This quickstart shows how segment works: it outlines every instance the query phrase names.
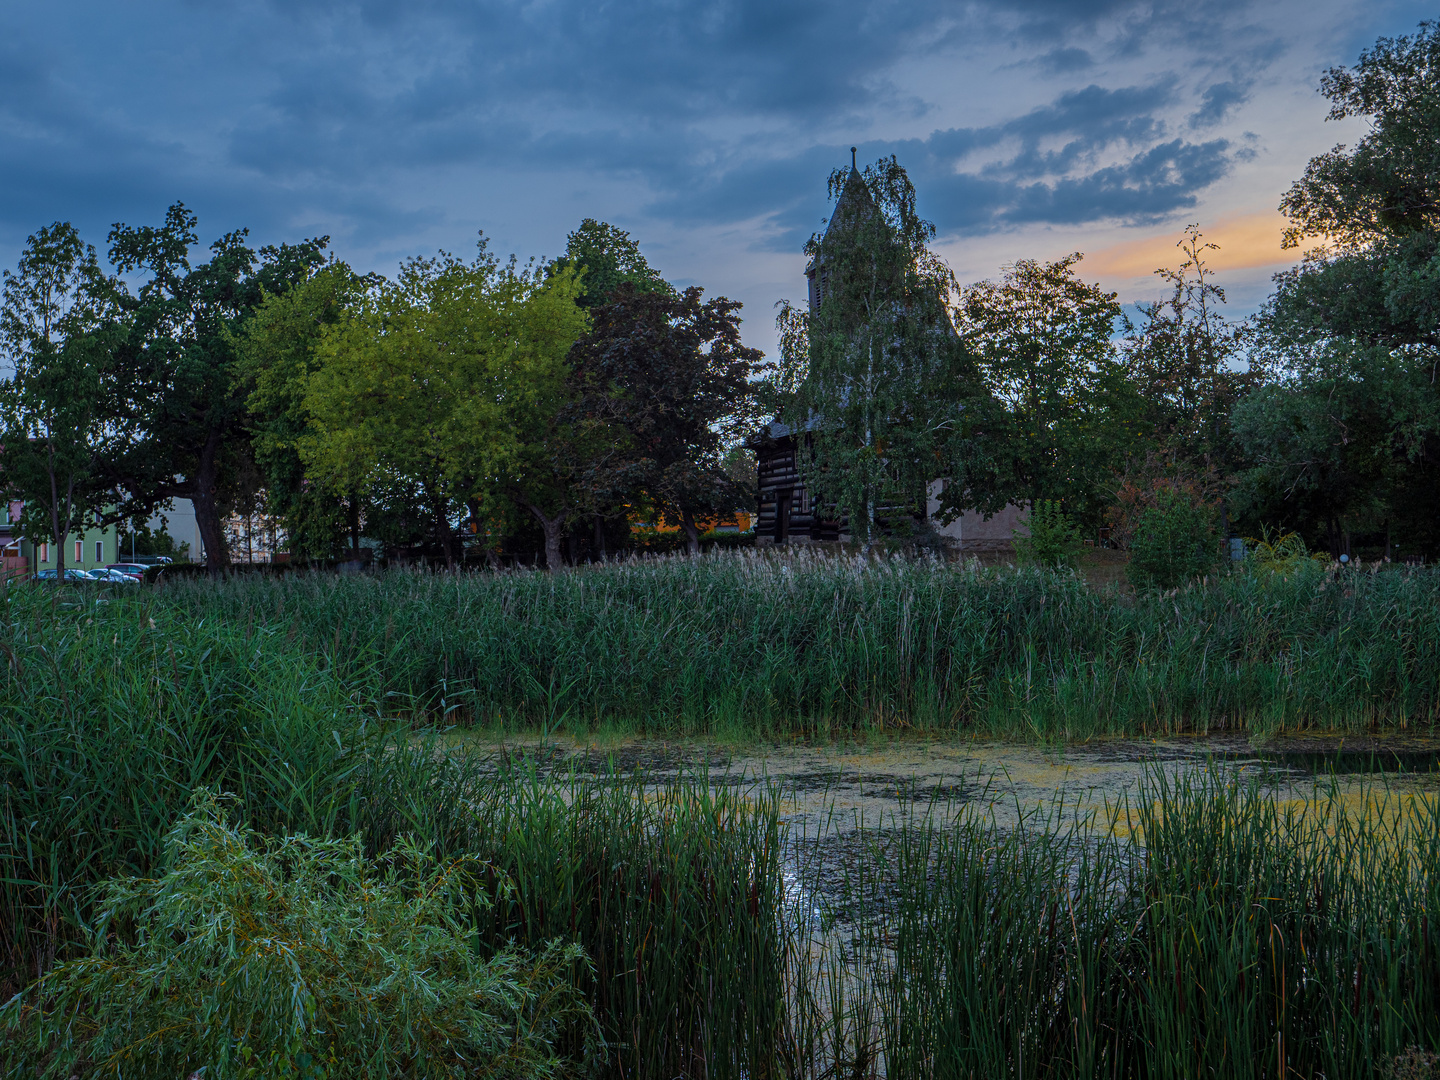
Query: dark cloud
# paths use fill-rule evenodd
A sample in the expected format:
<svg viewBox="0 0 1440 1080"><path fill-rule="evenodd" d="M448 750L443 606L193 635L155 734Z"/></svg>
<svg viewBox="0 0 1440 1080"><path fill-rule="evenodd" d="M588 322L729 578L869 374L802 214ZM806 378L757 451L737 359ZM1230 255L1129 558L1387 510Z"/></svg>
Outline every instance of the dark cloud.
<svg viewBox="0 0 1440 1080"><path fill-rule="evenodd" d="M1066 74L1085 70L1094 66L1095 62L1089 51L1076 47L1056 47L1036 58L1034 62L1036 67L1050 74Z"/></svg>
<svg viewBox="0 0 1440 1080"><path fill-rule="evenodd" d="M1225 120L1234 109L1248 100L1251 80L1234 80L1213 84L1206 88L1201 97L1201 106L1188 117L1188 125L1193 129L1211 127Z"/></svg>
<svg viewBox="0 0 1440 1080"><path fill-rule="evenodd" d="M978 128L938 130L923 140L865 143L861 149L868 160L894 153L915 180L924 211L944 233L974 234L1031 223L1076 224L1110 219L1140 224L1195 205L1199 194L1231 169L1234 154L1224 139L1197 144L1170 137L1166 124L1154 114L1177 98L1174 81L1167 79L1150 85L1109 89L1094 85L1060 95L1055 101L999 124ZM730 221L768 212L776 229L769 234L770 245L795 248L819 223L814 201L820 178L847 156L843 147L810 147L802 155L725 171L693 189L658 202L651 208L655 214L685 220ZM784 191L793 194L777 204L772 193Z"/></svg>
<svg viewBox="0 0 1440 1080"><path fill-rule="evenodd" d="M675 0L246 0L212 5L176 0L124 6L90 0L54 6L25 0L0 10L0 241L10 246L43 222L66 216L101 234L112 220L157 220L169 202L182 198L218 230L244 223L266 238L320 228L374 249L405 250L453 220L471 221L496 175L563 177L576 190L591 180L628 189L634 209L677 227L759 222L748 234L793 250L825 214L823 177L847 156L847 130L877 133L862 146L869 159L895 152L917 180L927 214L950 232L979 232L1038 222L1141 221L1189 206L1252 147L1192 134L1219 125L1243 102L1256 73L1284 53L1281 40L1248 24L1243 0L1032 0L724 0L700 6ZM991 120L904 140L885 133L943 106L902 82L909 64L989 64L1004 53L1050 93L1009 109L985 96L985 68L967 76ZM1126 58L1183 49L1175 78L1146 78ZM517 182L504 212L517 218L553 216L555 211Z"/></svg>

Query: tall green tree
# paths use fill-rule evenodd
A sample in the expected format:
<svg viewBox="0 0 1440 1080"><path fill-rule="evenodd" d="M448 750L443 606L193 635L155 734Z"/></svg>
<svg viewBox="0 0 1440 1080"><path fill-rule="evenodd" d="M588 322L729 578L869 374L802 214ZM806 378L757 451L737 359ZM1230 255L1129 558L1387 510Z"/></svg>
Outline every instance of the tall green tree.
<svg viewBox="0 0 1440 1080"><path fill-rule="evenodd" d="M1440 24L1426 20L1415 35L1379 38L1373 48L1362 51L1355 68L1333 67L1322 76L1320 90L1332 103L1327 119L1364 118L1370 129L1353 148L1341 145L1313 159L1279 205L1291 222L1284 239L1288 247L1298 247L1309 238L1327 238L1344 250L1362 249L1374 242L1435 233L1440 223L1440 116Z"/></svg>
<svg viewBox="0 0 1440 1080"><path fill-rule="evenodd" d="M452 566L463 555L461 525L467 514L476 525L518 509L534 516L544 532L547 563L552 569L561 566L560 540L565 523L585 507L574 480L574 469L593 452L603 452L603 440L586 443L584 430L561 415L571 398L566 355L589 323L577 301L577 273L567 269L549 275L500 263L482 248L479 256L469 263L449 255L407 261L396 280L368 290L363 303L324 332L303 402L310 423L298 449L309 474L337 490L371 492L381 485L417 485L433 522L435 537Z"/></svg>
<svg viewBox="0 0 1440 1080"><path fill-rule="evenodd" d="M818 280L819 304L808 318L782 307L782 381L796 388L785 409L785 420L807 434L803 447L807 480L817 499L834 505L837 514L849 517L853 534L874 539L885 515L906 514L924 508L927 486L938 477L954 477L964 472L965 403L975 390L967 354L953 330L947 306L954 288L953 274L929 246L936 229L916 211L916 191L894 156L860 170L835 170L827 187L836 204L828 229L812 237L805 247Z"/></svg>
<svg viewBox="0 0 1440 1080"><path fill-rule="evenodd" d="M15 271L3 273L3 304L0 308L0 340L13 371L0 386L0 477L7 499L23 501L20 529L29 540L48 537L55 545L58 583L64 580L68 536L108 510L104 465L116 424L110 413L111 384L109 328L114 315L115 285L101 270L93 247L84 243L71 223L57 222L29 236Z"/></svg>
<svg viewBox="0 0 1440 1080"><path fill-rule="evenodd" d="M577 302L586 309L605 303L620 286L627 285L637 293L675 295L675 290L647 261L638 244L626 231L587 217L576 230L568 234L565 254L551 265L550 272L583 271Z"/></svg>
<svg viewBox="0 0 1440 1080"><path fill-rule="evenodd" d="M705 301L698 286L677 294L660 290L643 292L626 282L610 293L607 302L593 308L593 327L571 351L572 377L579 391L579 414L593 423L625 432L623 452L604 455L585 470L583 482L591 489L597 508L617 500L648 501L684 528L692 554L700 550L697 516L730 512L749 502L754 494L733 479L726 453L754 428L762 413L761 378L769 371L759 350L744 346L740 338L739 303L720 297Z"/></svg>
<svg viewBox="0 0 1440 1080"><path fill-rule="evenodd" d="M323 262L328 237L252 250L243 229L228 233L210 245L210 259L192 266L190 250L198 243L197 218L180 203L173 204L161 226L115 225L110 234L110 260L121 273L140 277L139 289L123 296L125 339L116 355L120 407L129 436L123 451L111 461L111 481L128 496L123 505L132 517L144 517L168 499L190 499L210 569L217 570L228 564L228 550L221 518L222 487L230 481L237 447L248 439L247 390L240 371L239 346L245 324L266 296L308 278Z"/></svg>
<svg viewBox="0 0 1440 1080"><path fill-rule="evenodd" d="M1074 271L1082 256L1076 253L1054 262L1023 260L1008 269L1000 282L980 282L966 289L959 305L958 326L961 337L978 360L986 389L998 408L990 408L984 432L992 465L992 500L1020 503L1048 500L1060 503L1075 520L1087 526L1097 525L1113 488L1113 479L1136 444L1141 404L1112 338L1122 313L1115 294L1081 280Z"/></svg>
<svg viewBox="0 0 1440 1080"><path fill-rule="evenodd" d="M293 555L319 558L338 557L348 546L352 558L358 550L361 532L373 503L357 492L336 491L307 475L299 448L310 418L304 402L310 376L319 366L317 350L327 327L334 326L363 303L367 290L378 284L378 279L359 276L343 262L332 261L284 291L267 295L245 327L239 343L240 376L249 391L247 402L251 432L251 452L263 477L268 508L282 520Z"/></svg>
<svg viewBox="0 0 1440 1080"><path fill-rule="evenodd" d="M1362 117L1371 127L1354 147L1339 146L1312 160L1280 204L1291 221L1286 245L1321 240L1296 268L1277 277L1277 289L1257 321L1254 349L1267 374L1267 387L1236 404L1234 427L1251 461L1237 493L1257 516L1269 516L1323 535L1333 554L1340 554L1353 530L1399 532L1423 544L1440 545L1440 531L1431 508L1440 501L1440 395L1435 373L1440 364L1440 140L1440 28L1427 21L1415 35L1379 39L1351 69L1333 68L1324 75L1320 89L1332 101L1331 118Z"/></svg>

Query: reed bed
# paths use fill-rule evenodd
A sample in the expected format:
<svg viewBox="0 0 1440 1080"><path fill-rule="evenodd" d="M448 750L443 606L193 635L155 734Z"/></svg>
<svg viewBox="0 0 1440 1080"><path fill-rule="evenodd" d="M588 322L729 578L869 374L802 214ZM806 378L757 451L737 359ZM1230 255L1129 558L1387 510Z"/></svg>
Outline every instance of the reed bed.
<svg viewBox="0 0 1440 1080"><path fill-rule="evenodd" d="M890 1078L1014 1078L1387 1077L1399 1060L1424 1061L1440 1050L1440 801L1434 792L1404 795L1371 786L1356 794L1322 783L1302 799L1277 800L1261 783L1201 770L1170 782L1157 773L1143 785L1132 812L1142 844L1099 821L1067 819L1059 806L1042 807L1015 829L1000 829L983 805L967 809L943 828L921 813L902 820L854 878L850 889L887 914L866 926L849 1007L864 1018L847 1025L845 1060L876 1060Z"/></svg>
<svg viewBox="0 0 1440 1080"><path fill-rule="evenodd" d="M650 733L720 732L754 736L825 735L875 727L936 729L1023 738L1074 739L1110 734L1428 727L1440 716L1440 571L1328 572L1308 564L1287 575L1232 573L1171 594L1134 597L1089 588L1076 576L906 560L876 561L721 554L624 563L553 574L517 572L448 575L395 571L371 578L307 575L171 585L165 600L192 616L277 632L383 701L392 714L577 732L608 726Z"/></svg>
<svg viewBox="0 0 1440 1080"><path fill-rule="evenodd" d="M466 933L481 956L541 955L556 942L582 950L569 976L599 1038L566 1028L554 1050L577 1071L608 1077L1376 1077L1405 1054L1412 1063L1440 1050L1440 812L1433 792L1320 787L1301 799L1214 770L1168 782L1158 773L1114 819L1078 823L1058 804L1004 829L975 802L951 825L915 806L862 847L838 895L785 891L834 858L830 835L787 835L776 791L696 775L660 784L635 774L588 776L465 753L388 716L426 708L484 713L487 699L547 727L571 721L586 694L634 706L638 685L656 695L651 717L682 704L660 677L723 662L696 627L742 636L745 605L788 588L786 604L757 609L790 660L736 655L729 670L819 680L833 650L852 646L869 679L793 691L815 719L867 715L832 711L905 676L930 680L907 701L949 702L962 648L975 665L1030 662L1031 699L986 701L1008 684L983 666L966 684L975 725L1056 695L1059 642L1128 660L1132 689L1172 648L1169 673L1264 670L1314 704L1348 686L1370 703L1347 722L1394 716L1413 723L1432 713L1434 578L1423 574L1257 581L1243 577L1132 605L1062 578L889 564L867 567L712 560L603 568L591 574L226 583L135 595L28 589L8 593L0 630L0 954L9 996L60 960L96 947L97 904L117 879L164 875L167 838L201 789L224 793L242 825L264 836L348 839L363 858L394 867L397 850L483 866ZM622 637L648 625L653 652L622 671L616 652L514 699L460 663L517 679L544 634L552 663L602 619ZM396 651L361 646L386 611ZM425 642L454 649L437 685ZM1328 677L1314 654L1350 667L1342 683L1303 682ZM668 723L715 723L724 716L680 711ZM426 617L449 627L422 639ZM1198 632L1207 660L1190 665Z"/></svg>
<svg viewBox="0 0 1440 1080"><path fill-rule="evenodd" d="M603 1048L596 1068L605 1076L753 1076L781 1050L786 962L778 816L774 798L746 799L699 776L656 787L640 776L541 776L533 767L447 752L437 741L379 721L375 701L275 631L216 619L195 619L159 601L29 590L10 598L0 691L0 977L0 1001L90 941L105 881L164 873L167 838L199 789L225 792L244 825L268 836L357 837L368 858L383 859L403 839L439 859L462 855L483 861L488 903L475 905L474 941L491 955L514 945L538 951L555 938L580 945L588 960L573 976L595 1016ZM563 1051L582 1055L577 1035Z"/></svg>

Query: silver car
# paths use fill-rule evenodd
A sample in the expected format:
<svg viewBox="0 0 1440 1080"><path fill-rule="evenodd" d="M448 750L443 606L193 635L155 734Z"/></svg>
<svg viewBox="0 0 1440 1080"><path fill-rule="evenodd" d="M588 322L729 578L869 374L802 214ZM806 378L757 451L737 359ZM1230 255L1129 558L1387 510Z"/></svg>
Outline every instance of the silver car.
<svg viewBox="0 0 1440 1080"><path fill-rule="evenodd" d="M135 585L139 583L138 579L119 570L104 568L89 571L88 576L92 580L111 583Z"/></svg>

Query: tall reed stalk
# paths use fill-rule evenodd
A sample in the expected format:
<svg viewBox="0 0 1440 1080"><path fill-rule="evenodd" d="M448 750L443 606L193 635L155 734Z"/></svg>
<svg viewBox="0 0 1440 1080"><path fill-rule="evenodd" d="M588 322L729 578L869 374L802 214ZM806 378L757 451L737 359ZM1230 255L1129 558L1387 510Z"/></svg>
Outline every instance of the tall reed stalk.
<svg viewBox="0 0 1440 1080"><path fill-rule="evenodd" d="M1067 823L1059 804L1039 809L1014 829L1002 829L984 807L966 808L952 827L919 818L900 822L888 846L893 909L863 929L863 973L852 994L878 996L875 1036L889 1078L1016 1078L1373 1077L1408 1049L1440 1050L1440 800L1434 795L1320 785L1304 799L1287 800L1218 772L1197 772L1170 782L1157 773L1143 785L1132 815L1143 845L1092 820ZM877 851L867 869L872 890L886 867Z"/></svg>
<svg viewBox="0 0 1440 1080"><path fill-rule="evenodd" d="M578 731L606 724L653 733L727 731L764 735L842 731L862 727L915 727L1045 739L1187 731L1430 726L1440 714L1440 571L1329 573L1308 565L1287 576L1234 573L1170 595L1135 597L1093 590L1076 577L1048 572L968 569L936 562L839 560L802 555L779 559L725 552L717 555L617 564L552 575L529 572L463 575L393 572L372 578L315 575L186 583L170 587L164 600L195 617L270 629L384 700L393 713Z"/></svg>

